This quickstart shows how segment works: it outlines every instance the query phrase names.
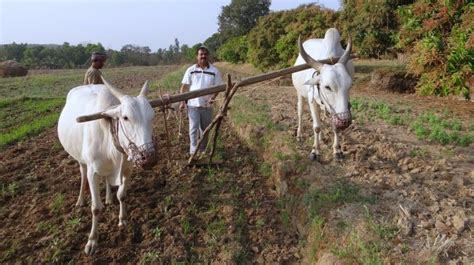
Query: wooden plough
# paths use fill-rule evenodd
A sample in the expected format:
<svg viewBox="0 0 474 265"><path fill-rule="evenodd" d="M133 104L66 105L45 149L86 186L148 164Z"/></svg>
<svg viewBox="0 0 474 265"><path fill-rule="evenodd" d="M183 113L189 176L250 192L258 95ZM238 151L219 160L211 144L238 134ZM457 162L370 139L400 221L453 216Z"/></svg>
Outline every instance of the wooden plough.
<svg viewBox="0 0 474 265"><path fill-rule="evenodd" d="M202 89L175 95L172 95L165 99L161 98L160 99L150 100L150 105L153 107L162 107L177 102L185 101L190 99L212 94L214 94L225 91L224 97L224 101L217 114L209 126L205 129L204 134L207 135L214 126L216 128L212 141L213 145L209 160L209 164L211 164L215 149L218 132L223 119L227 112L228 106L233 96L239 87L250 85L279 77L301 71L311 68L311 66L307 64L302 64L300 65L294 66L244 79L236 83L232 83L230 75L227 76L227 83ZM82 116L76 118L76 122L85 122L105 118L107 117L100 112L98 113ZM339 58L330 58L332 59L320 60L319 62L326 64L333 64L339 60ZM194 154L188 159L188 164L191 164L194 158ZM200 145L203 138L202 136L197 146ZM351 55L351 59L356 57Z"/></svg>

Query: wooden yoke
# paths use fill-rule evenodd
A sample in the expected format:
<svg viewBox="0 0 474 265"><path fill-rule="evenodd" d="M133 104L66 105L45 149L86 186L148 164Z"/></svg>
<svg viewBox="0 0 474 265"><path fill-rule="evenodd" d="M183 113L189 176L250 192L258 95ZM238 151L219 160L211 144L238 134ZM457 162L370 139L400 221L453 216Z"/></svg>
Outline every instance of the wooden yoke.
<svg viewBox="0 0 474 265"><path fill-rule="evenodd" d="M150 104L153 108L170 104L177 102L184 101L190 99L199 97L224 91L226 90L227 84L219 85L175 95L171 95L166 102L161 99L149 100ZM239 87L253 84L286 75L305 70L311 68L308 64L302 64L300 65L294 66L271 72L244 79L239 83ZM76 117L76 122L85 122L100 119L107 117L101 113L98 113ZM339 60L339 58L330 58L332 59L320 60L318 61L325 64L333 64ZM355 56L351 55L350 59L356 58Z"/></svg>

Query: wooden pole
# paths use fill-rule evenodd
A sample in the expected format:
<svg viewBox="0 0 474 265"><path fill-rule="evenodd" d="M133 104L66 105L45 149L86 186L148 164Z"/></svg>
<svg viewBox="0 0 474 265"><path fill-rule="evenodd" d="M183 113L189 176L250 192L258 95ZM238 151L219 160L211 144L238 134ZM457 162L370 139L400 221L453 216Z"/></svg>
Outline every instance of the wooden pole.
<svg viewBox="0 0 474 265"><path fill-rule="evenodd" d="M214 86L207 88L191 91L184 93L175 95L171 95L168 100L164 101L161 99L149 100L151 107L157 107L165 105L207 95L212 94L218 93L226 90L227 84L222 84L220 85ZM249 85L286 75L305 70L311 68L308 64L303 64L294 66L271 72L252 77L246 78L240 81L239 87ZM96 113L88 115L80 116L76 118L76 122L85 122L105 118L106 116L101 113ZM333 64L333 62L336 62L340 59L338 58L322 60L318 61L325 64ZM355 56L351 56L351 59L356 57Z"/></svg>

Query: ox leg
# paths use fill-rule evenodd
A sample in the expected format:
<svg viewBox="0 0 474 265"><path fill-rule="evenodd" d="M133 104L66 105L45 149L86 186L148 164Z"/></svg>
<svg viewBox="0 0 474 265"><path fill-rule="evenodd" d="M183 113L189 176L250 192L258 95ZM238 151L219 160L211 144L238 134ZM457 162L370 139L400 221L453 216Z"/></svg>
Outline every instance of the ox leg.
<svg viewBox="0 0 474 265"><path fill-rule="evenodd" d="M114 204L113 203L113 200L111 192L111 187L108 181L108 178L106 178L106 197L105 204L110 205Z"/></svg>
<svg viewBox="0 0 474 265"><path fill-rule="evenodd" d="M127 225L126 216L126 212L124 200L126 196L128 176L130 176L131 171L125 168L124 170L124 164L126 159L125 156L122 156L119 175L122 179L122 181L117 192L117 197L119 201L120 206L119 215L119 222L118 226L121 227Z"/></svg>
<svg viewBox="0 0 474 265"><path fill-rule="evenodd" d="M88 241L85 247L85 254L89 255L93 254L96 250L98 246L98 233L97 231L98 227L98 223L101 212L103 208L103 205L100 198L98 178L95 177L93 166L89 166L87 170L87 176L91 194L92 202L91 206L92 216L92 226Z"/></svg>
<svg viewBox="0 0 474 265"><path fill-rule="evenodd" d="M302 141L302 137L301 128L302 122L303 104L303 95L302 97L299 93L298 95L297 110L298 119L297 136L297 141L300 142Z"/></svg>
<svg viewBox="0 0 474 265"><path fill-rule="evenodd" d="M123 178L123 182L119 187L117 193L117 197L119 201L120 205L119 218L119 222L118 226L121 227L127 225L126 214L126 212L124 200L126 196L126 186L127 178L125 177Z"/></svg>
<svg viewBox="0 0 474 265"><path fill-rule="evenodd" d="M81 182L80 191L78 199L76 203L76 206L84 206L84 198L83 198L86 188L86 181L87 175L86 177L87 171L87 165L85 164L79 163L80 167L81 178Z"/></svg>
<svg viewBox="0 0 474 265"><path fill-rule="evenodd" d="M337 160L341 160L343 159L343 155L339 141L339 136L337 131L334 127L333 129L334 137L333 150L334 158Z"/></svg>
<svg viewBox="0 0 474 265"><path fill-rule="evenodd" d="M310 159L314 161L314 160L319 161L320 159L320 149L321 131L320 127L321 123L320 120L319 109L315 102L313 102L309 101L309 105L311 113L311 115L313 123L314 141L312 150L310 154Z"/></svg>

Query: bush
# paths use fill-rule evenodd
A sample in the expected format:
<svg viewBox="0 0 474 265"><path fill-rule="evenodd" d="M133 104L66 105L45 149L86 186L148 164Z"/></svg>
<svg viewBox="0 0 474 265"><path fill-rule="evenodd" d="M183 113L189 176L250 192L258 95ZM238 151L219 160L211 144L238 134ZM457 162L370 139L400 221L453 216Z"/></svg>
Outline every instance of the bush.
<svg viewBox="0 0 474 265"><path fill-rule="evenodd" d="M256 26L247 34L248 46L248 61L261 70L267 70L276 68L287 67L294 63L298 54L297 41L299 35L303 40L309 38L322 38L328 28L336 27L337 13L329 9L323 8L315 4L308 5L303 5L293 10L270 13L269 15L260 18Z"/></svg>
<svg viewBox="0 0 474 265"><path fill-rule="evenodd" d="M469 79L472 75L474 58L473 40L474 22L474 4L467 1L459 0L455 1L418 1L411 5L400 8L398 12L400 18L401 26L398 36L397 47L411 53L407 69L412 73L420 75L420 81L417 86L417 90L423 95L436 95L440 96L461 95L469 100Z"/></svg>
<svg viewBox="0 0 474 265"><path fill-rule="evenodd" d="M245 63L247 56L248 48L246 36L235 37L230 39L222 45L219 48L217 52L218 57L220 60L224 60L233 63Z"/></svg>

